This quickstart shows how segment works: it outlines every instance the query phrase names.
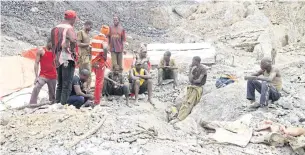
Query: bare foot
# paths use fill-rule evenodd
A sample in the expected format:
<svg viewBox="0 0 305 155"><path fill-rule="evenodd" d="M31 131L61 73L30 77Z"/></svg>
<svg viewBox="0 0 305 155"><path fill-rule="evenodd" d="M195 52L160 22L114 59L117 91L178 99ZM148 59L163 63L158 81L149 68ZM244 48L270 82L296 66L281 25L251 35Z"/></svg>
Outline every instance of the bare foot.
<svg viewBox="0 0 305 155"><path fill-rule="evenodd" d="M136 99L134 103L136 106L139 106L138 101L138 99Z"/></svg>
<svg viewBox="0 0 305 155"><path fill-rule="evenodd" d="M148 102L155 108L156 108L154 102L150 99L148 99Z"/></svg>
<svg viewBox="0 0 305 155"><path fill-rule="evenodd" d="M180 121L178 120L180 119L175 119L169 122L170 124L174 124Z"/></svg>

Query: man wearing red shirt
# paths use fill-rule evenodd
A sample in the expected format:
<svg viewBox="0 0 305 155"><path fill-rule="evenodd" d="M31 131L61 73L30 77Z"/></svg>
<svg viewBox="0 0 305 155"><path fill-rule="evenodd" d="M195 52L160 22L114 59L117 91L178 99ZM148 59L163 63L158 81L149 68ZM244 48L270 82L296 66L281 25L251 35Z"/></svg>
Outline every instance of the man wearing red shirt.
<svg viewBox="0 0 305 155"><path fill-rule="evenodd" d="M49 101L52 103L56 102L55 101L55 91L57 74L56 73L56 69L54 61L55 57L54 53L51 51L52 45L51 38L48 38L47 44L46 47L40 48L37 53L34 67L35 75L36 77L34 82L35 86L32 92L31 98L30 100L30 104L37 104L37 98L40 91L42 87L47 83L49 95ZM38 76L39 65L40 63L40 72Z"/></svg>
<svg viewBox="0 0 305 155"><path fill-rule="evenodd" d="M120 70L123 71L123 51L126 55L126 53L124 50L124 44L128 44L126 42L125 32L124 28L120 25L118 16L114 16L113 19L113 21L114 25L110 27L109 40L110 50L111 54L112 68L114 65L118 65L120 66Z"/></svg>

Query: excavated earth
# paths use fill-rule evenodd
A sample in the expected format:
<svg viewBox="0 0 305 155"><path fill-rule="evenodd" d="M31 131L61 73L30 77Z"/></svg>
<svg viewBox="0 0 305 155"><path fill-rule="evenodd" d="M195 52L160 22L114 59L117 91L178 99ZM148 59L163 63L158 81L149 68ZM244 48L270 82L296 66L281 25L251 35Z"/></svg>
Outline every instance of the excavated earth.
<svg viewBox="0 0 305 155"><path fill-rule="evenodd" d="M294 153L289 146L279 147L274 147L263 144L255 144L249 143L245 148L228 144L221 144L212 140L210 134L199 125L199 120L218 121L233 121L246 114L252 114L250 126L255 127L261 120L271 120L287 126L294 126L305 127L305 122L300 121L305 119L305 36L305 24L304 20L305 10L304 2L259 1L241 2L220 2L216 1L208 2L155 1L127 2L74 2L70 1L62 2L33 1L33 2L10 1L1 3L1 56L7 56L18 55L24 49L43 45L46 36L51 28L61 20L64 10L71 9L78 11L80 20L76 26L79 31L83 22L91 19L94 23L94 30L91 34L95 34L102 24L111 24L112 14L117 13L121 18L122 23L127 32L130 51L138 49L140 42L154 43L159 42L173 42L177 43L196 42L209 42L215 47L218 56L215 64L208 67L208 77L201 100L194 108L192 112L185 120L174 125L167 123L165 109L169 106L181 102L188 82L186 69L188 64L183 64L179 70L179 83L178 90L173 90L171 83L161 88L157 86L157 70L151 70L154 81L154 100L156 104L155 109L143 99L138 107L131 102L132 108L126 107L124 97L117 97L112 101L103 100L101 106L97 106L93 109L85 108L78 110L71 106L49 105L34 109L10 110L8 105L4 103L8 108L1 111L0 130L0 136L1 154L8 154L21 155L25 154L38 155L42 154L51 155L117 155L128 154L145 155L168 154L178 155L182 154L221 155L293 155ZM276 102L268 109L259 109L251 112L247 111L248 102L245 97L246 83L243 79L244 76L259 69L259 61L262 56L269 56L272 47L277 49L276 65L281 71L285 91L280 100ZM238 82L216 90L215 83L217 78L224 74L231 74L237 76ZM100 123L104 123L95 133L71 147L73 142L85 135ZM42 94L39 101L44 102L48 97Z"/></svg>

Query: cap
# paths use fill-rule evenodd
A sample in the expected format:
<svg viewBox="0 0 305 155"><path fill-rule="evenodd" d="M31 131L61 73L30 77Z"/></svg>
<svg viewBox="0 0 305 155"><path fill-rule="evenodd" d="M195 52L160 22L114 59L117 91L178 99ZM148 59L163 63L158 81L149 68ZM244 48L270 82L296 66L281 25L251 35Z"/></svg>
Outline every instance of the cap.
<svg viewBox="0 0 305 155"><path fill-rule="evenodd" d="M100 33L106 35L107 36L108 35L110 30L109 27L110 26L104 25L103 24L100 30Z"/></svg>
<svg viewBox="0 0 305 155"><path fill-rule="evenodd" d="M65 18L67 19L71 19L75 18L78 19L77 16L76 12L72 10L69 10L65 11Z"/></svg>

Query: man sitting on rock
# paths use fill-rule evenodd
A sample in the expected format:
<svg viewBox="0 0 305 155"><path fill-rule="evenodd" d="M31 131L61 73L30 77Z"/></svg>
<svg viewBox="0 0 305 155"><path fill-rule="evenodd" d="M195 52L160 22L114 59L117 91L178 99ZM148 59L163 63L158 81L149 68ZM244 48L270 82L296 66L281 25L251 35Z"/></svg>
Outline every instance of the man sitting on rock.
<svg viewBox="0 0 305 155"><path fill-rule="evenodd" d="M273 66L272 65L272 60L268 58L263 58L261 61L261 70L260 70L256 73L255 73L250 76L246 76L244 80L248 80L247 85L247 99L250 100L251 104L250 108L256 108L266 106L268 106L269 99L273 102L278 100L279 99L281 95L279 91L282 89L282 80L281 75L278 69ZM256 90L261 94L259 103L255 102L255 90ZM259 75L264 75L262 76Z"/></svg>
<svg viewBox="0 0 305 155"><path fill-rule="evenodd" d="M198 56L194 56L196 57L193 57L192 63L189 70L189 81L192 85L187 86L187 91L185 99L182 103L180 107L173 107L169 110L167 110L167 114L171 116L172 116L169 120L171 124L184 120L191 112L193 108L200 100L202 96L203 90L202 86L206 83L207 75L207 70L204 66L200 64L201 60L202 59Z"/></svg>
<svg viewBox="0 0 305 155"><path fill-rule="evenodd" d="M78 109L87 102L88 99L91 100L95 99L94 98L94 96L90 94L87 94L85 90L84 89L84 83L88 80L90 75L90 71L87 69L83 69L79 71L81 72L80 73L78 77L76 74L73 78L72 85L72 90L69 98L67 102L68 102L69 105L73 105Z"/></svg>
<svg viewBox="0 0 305 155"><path fill-rule="evenodd" d="M175 61L171 57L171 53L170 51L166 51L164 54L164 56L160 61L158 68L158 85L162 85L163 80L169 79L173 79L174 81L174 89L177 85L177 69Z"/></svg>
<svg viewBox="0 0 305 155"><path fill-rule="evenodd" d="M148 70L146 71L150 72L151 66L149 58L147 55L147 44L141 43L140 48L140 50L139 55L136 56L136 60L134 61L140 61L142 63L143 69ZM136 65L134 64L133 64L134 66Z"/></svg>
<svg viewBox="0 0 305 155"><path fill-rule="evenodd" d="M154 103L153 103L151 98L152 96L152 83L151 76L148 71L143 68L141 61L137 60L135 64L135 67L130 70L130 76L131 88L132 86L131 92L135 94L135 102L137 105L139 93L140 94L142 94L148 91L148 100L154 107Z"/></svg>
<svg viewBox="0 0 305 155"><path fill-rule="evenodd" d="M120 72L120 66L116 64L115 64L113 68L113 71L108 74L108 77L105 77L106 82L105 85L105 91L104 91L106 95L117 95L122 96L120 95L125 95L126 99L126 105L129 106L129 102L128 104L129 98L129 88L127 84L124 84L123 79L124 79L121 73Z"/></svg>

